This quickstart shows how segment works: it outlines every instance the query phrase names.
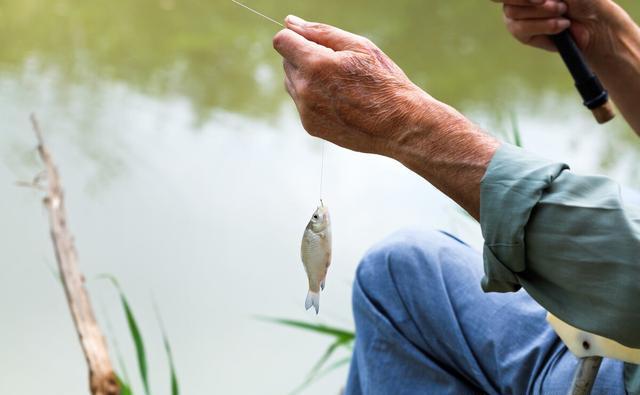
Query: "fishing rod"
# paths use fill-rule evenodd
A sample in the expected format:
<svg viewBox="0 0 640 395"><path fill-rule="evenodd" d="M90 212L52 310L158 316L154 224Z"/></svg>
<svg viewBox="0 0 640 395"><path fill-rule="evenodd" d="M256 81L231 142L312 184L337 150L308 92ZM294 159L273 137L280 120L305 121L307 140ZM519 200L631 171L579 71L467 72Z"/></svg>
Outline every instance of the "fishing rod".
<svg viewBox="0 0 640 395"><path fill-rule="evenodd" d="M582 97L584 106L591 110L596 120L599 124L603 124L609 121L616 116L609 100L608 93L596 75L587 64L581 51L576 44L568 29L558 34L549 36L556 46L563 60L574 80L575 86Z"/></svg>

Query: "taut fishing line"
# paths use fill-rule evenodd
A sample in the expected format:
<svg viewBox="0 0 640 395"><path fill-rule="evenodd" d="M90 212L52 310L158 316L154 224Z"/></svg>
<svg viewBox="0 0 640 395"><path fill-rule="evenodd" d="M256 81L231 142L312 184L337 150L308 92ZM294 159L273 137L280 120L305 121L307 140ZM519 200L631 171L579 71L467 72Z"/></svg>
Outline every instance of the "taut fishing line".
<svg viewBox="0 0 640 395"><path fill-rule="evenodd" d="M320 177L319 198L320 202L323 207L323 202L322 198L323 194L323 185L324 171L325 151L325 143L323 139L321 142L321 160Z"/></svg>
<svg viewBox="0 0 640 395"><path fill-rule="evenodd" d="M261 13L256 10L249 7L235 0L231 0L231 1L244 8L268 20L284 28L286 27L281 23Z"/></svg>

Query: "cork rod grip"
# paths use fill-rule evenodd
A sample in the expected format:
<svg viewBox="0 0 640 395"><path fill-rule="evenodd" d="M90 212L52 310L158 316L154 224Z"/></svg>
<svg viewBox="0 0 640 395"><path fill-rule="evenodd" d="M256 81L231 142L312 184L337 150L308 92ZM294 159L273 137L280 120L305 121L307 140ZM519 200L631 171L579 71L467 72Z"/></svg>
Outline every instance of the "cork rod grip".
<svg viewBox="0 0 640 395"><path fill-rule="evenodd" d="M575 85L583 100L584 105L591 110L597 122L601 124L608 122L616 116L609 101L608 93L604 88L598 78L585 61L584 57L568 30L566 30L558 34L550 36L574 80Z"/></svg>

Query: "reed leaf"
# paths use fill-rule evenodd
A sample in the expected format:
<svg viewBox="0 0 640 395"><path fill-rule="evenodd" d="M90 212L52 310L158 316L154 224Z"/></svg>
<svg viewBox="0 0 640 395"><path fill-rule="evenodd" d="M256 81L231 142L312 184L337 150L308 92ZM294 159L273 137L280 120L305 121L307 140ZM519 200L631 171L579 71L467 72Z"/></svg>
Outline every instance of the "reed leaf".
<svg viewBox="0 0 640 395"><path fill-rule="evenodd" d="M120 389L120 395L133 395L133 393L131 389L129 384L122 380L120 376L116 374L116 379L118 383L118 385Z"/></svg>
<svg viewBox="0 0 640 395"><path fill-rule="evenodd" d="M286 319L265 317L256 317L263 321L275 323L282 325L327 335L346 340L351 341L355 339L355 333L352 331L342 329L328 326L321 324L314 324L302 321Z"/></svg>
<svg viewBox="0 0 640 395"><path fill-rule="evenodd" d="M355 333L351 331L319 324L314 324L302 321L278 318L262 317L256 317L260 320L317 333L318 334L331 336L335 339L328 347L321 357L314 365L308 374L304 382L291 392L292 395L299 393L320 378L350 361L350 357L337 361L322 371L323 368L338 349L343 347L349 351L352 351L352 345L355 339Z"/></svg>
<svg viewBox="0 0 640 395"><path fill-rule="evenodd" d="M345 365L349 364L351 360L351 356L348 356L336 361L330 365L324 370L316 375L313 381L318 380L327 375L333 371Z"/></svg>
<svg viewBox="0 0 640 395"><path fill-rule="evenodd" d="M511 110L510 114L510 118L512 133L512 140L513 144L517 146L522 148L523 147L519 125L516 112Z"/></svg>
<svg viewBox="0 0 640 395"><path fill-rule="evenodd" d="M339 338L329 346L321 357L312 368L308 374L304 382L297 387L291 394L296 394L306 388L318 379L329 372L320 371L327 362L336 351L336 350L345 345L353 341L350 339L343 339Z"/></svg>
<svg viewBox="0 0 640 395"><path fill-rule="evenodd" d="M167 357L169 363L170 375L171 395L179 395L179 386L174 361L173 355L171 347L159 309L154 301L153 305L158 323L161 330L163 341L164 346Z"/></svg>
<svg viewBox="0 0 640 395"><path fill-rule="evenodd" d="M143 338L139 329L139 327L125 295L116 278L111 275L105 274L99 277L109 280L112 283L119 293L123 309L124 310L128 326L131 336L135 346L139 369L141 378L146 395L150 395L148 376L148 367Z"/></svg>

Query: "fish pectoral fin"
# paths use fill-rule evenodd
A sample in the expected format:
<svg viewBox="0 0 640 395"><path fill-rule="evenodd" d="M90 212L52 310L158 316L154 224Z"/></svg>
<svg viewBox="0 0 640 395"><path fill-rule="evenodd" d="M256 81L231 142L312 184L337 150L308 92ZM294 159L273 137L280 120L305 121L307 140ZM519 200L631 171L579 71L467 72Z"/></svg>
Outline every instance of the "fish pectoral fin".
<svg viewBox="0 0 640 395"><path fill-rule="evenodd" d="M314 292L310 290L309 289L305 302L305 309L308 310L312 307L314 307L316 314L317 315L319 311L319 297L320 297L319 293Z"/></svg>

